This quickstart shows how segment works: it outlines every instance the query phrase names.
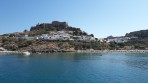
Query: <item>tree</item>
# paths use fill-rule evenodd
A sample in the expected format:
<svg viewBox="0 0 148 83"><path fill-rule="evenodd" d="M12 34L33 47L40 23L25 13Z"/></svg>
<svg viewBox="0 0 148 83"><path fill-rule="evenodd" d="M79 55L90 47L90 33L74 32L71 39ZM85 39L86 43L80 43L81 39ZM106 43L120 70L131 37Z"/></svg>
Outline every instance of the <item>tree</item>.
<svg viewBox="0 0 148 83"><path fill-rule="evenodd" d="M25 28L24 32L28 32L27 28L26 30Z"/></svg>
<svg viewBox="0 0 148 83"><path fill-rule="evenodd" d="M90 36L94 37L93 33L92 35L91 33Z"/></svg>
<svg viewBox="0 0 148 83"><path fill-rule="evenodd" d="M83 35L89 35L85 32L83 32Z"/></svg>
<svg viewBox="0 0 148 83"><path fill-rule="evenodd" d="M96 41L98 41L98 38L95 38Z"/></svg>
<svg viewBox="0 0 148 83"><path fill-rule="evenodd" d="M117 43L115 42L110 42L110 46L109 44L111 50L115 50L117 46Z"/></svg>

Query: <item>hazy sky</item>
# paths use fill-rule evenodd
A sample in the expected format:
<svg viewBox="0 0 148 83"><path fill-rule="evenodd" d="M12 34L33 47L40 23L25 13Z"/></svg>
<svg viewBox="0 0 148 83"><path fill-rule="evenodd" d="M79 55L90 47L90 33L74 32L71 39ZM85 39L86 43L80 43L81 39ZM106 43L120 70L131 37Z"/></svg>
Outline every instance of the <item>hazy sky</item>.
<svg viewBox="0 0 148 83"><path fill-rule="evenodd" d="M68 22L70 26L78 27L87 32L96 35L94 36L100 38L105 37L110 35L117 36L124 35L129 32L138 30L147 29L148 29L148 0L0 0L0 34L15 32L20 31L24 31L22 30L27 29L29 30L31 26L35 26L38 23L50 23L55 20L60 21L64 21Z"/></svg>

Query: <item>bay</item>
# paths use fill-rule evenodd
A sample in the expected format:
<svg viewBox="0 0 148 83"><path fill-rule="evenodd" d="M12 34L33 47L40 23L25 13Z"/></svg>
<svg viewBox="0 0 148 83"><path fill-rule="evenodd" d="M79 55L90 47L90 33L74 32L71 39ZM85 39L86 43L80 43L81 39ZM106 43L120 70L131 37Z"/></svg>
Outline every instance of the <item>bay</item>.
<svg viewBox="0 0 148 83"><path fill-rule="evenodd" d="M148 54L143 54L113 53L106 53L102 54L98 53L52 53L50 54L33 54L29 56L17 55L18 54L8 55L0 55L0 83L148 83Z"/></svg>

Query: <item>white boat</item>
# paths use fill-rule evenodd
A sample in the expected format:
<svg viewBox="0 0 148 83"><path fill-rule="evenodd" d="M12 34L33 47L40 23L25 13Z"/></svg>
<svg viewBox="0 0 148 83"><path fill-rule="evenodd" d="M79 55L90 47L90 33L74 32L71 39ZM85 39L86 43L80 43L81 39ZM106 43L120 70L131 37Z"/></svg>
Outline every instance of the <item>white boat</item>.
<svg viewBox="0 0 148 83"><path fill-rule="evenodd" d="M24 55L28 56L32 53L29 52L23 52Z"/></svg>

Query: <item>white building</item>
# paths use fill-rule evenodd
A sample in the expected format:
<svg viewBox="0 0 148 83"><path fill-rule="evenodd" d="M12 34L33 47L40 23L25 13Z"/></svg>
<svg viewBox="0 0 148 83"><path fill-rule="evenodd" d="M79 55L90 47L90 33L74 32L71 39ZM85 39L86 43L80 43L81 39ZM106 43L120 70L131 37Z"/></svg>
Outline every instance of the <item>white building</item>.
<svg viewBox="0 0 148 83"><path fill-rule="evenodd" d="M111 38L108 38L107 41L110 42L123 43L127 42L130 38L128 37L115 37Z"/></svg>
<svg viewBox="0 0 148 83"><path fill-rule="evenodd" d="M72 40L70 41L76 40L89 42L96 41L96 39L94 37L90 36L83 36L85 35L81 36L73 36L72 32L73 34L73 31L58 31L56 32L50 32L50 34L42 34L41 36L31 37L26 36L25 38L27 39L31 39L42 40Z"/></svg>
<svg viewBox="0 0 148 83"><path fill-rule="evenodd" d="M89 42L94 41L95 41L97 40L93 37L89 36L78 36L78 40L83 41Z"/></svg>
<svg viewBox="0 0 148 83"><path fill-rule="evenodd" d="M54 33L56 32L49 33L51 34L42 34L41 36L37 37L36 38L36 39L45 40L72 40L71 37L71 35L67 33L66 33L63 31L57 31L59 32Z"/></svg>

